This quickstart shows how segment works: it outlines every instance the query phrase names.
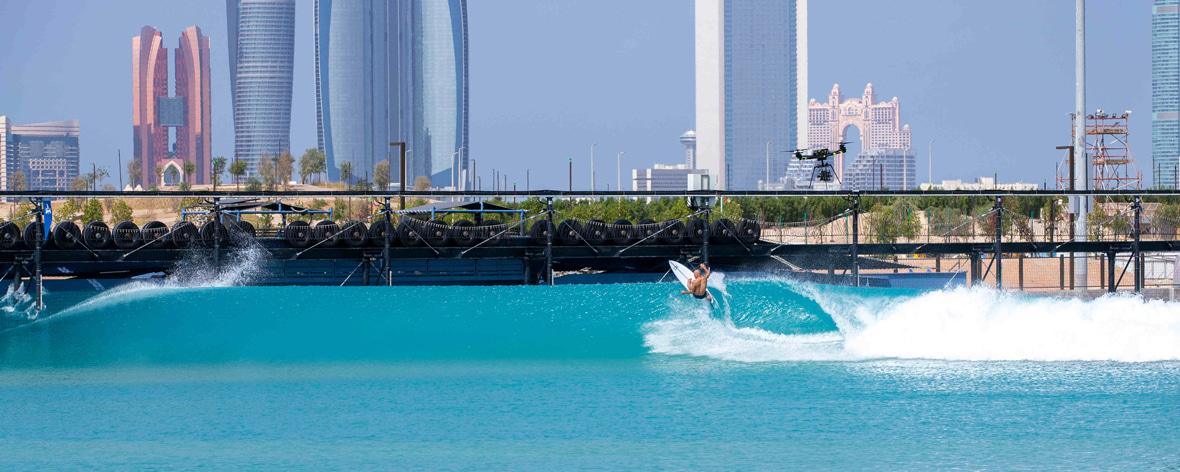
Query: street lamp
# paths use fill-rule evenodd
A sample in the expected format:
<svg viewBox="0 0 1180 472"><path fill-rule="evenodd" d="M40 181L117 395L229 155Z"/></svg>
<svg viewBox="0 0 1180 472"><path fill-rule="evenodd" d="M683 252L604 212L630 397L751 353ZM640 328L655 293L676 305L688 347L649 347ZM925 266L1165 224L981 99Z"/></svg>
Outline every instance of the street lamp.
<svg viewBox="0 0 1180 472"><path fill-rule="evenodd" d="M596 188L595 176L594 161L594 147L598 145L598 143L593 143L591 147L590 155L591 171L591 187L590 185L591 194L592 196Z"/></svg>
<svg viewBox="0 0 1180 472"><path fill-rule="evenodd" d="M621 191L621 156L626 152L620 152L618 155L617 186L617 190Z"/></svg>
<svg viewBox="0 0 1180 472"><path fill-rule="evenodd" d="M930 140L928 152L928 182L932 188L933 187L932 176L932 145L937 140Z"/></svg>
<svg viewBox="0 0 1180 472"><path fill-rule="evenodd" d="M770 155L770 145L774 142L769 140L766 144L766 178L765 182L766 182L765 186L762 190L767 190L769 186L770 178L770 163L769 159Z"/></svg>

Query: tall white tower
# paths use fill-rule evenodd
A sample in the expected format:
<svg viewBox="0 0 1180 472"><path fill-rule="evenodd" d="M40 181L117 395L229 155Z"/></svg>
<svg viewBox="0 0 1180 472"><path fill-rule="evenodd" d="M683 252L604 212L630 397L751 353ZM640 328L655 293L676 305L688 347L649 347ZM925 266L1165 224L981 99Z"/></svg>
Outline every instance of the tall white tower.
<svg viewBox="0 0 1180 472"><path fill-rule="evenodd" d="M778 150L793 149L805 142L807 109L807 0L695 0L695 49L697 168L708 170L718 189L753 190L766 173L766 143L773 140ZM784 175L789 159L786 154L771 152L770 165L772 175Z"/></svg>

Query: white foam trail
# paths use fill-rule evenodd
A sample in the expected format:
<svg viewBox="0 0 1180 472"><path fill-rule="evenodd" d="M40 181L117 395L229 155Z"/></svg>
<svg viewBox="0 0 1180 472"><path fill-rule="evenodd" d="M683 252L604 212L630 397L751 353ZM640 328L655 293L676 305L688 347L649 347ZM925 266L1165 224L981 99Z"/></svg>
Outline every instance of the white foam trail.
<svg viewBox="0 0 1180 472"><path fill-rule="evenodd" d="M833 320L840 331L809 335L787 335L750 327L737 327L726 317L714 317L705 311L672 299L669 306L674 314L644 326L645 344L654 353L697 356L742 362L901 359L988 361L1011 360L1046 361L1104 361L1137 362L1180 360L1180 303L1145 301L1129 295L1114 295L1091 301L1021 296L989 290L960 288L899 297L882 296L852 289L837 289L809 284L785 283L783 289L802 294L815 301Z"/></svg>
<svg viewBox="0 0 1180 472"><path fill-rule="evenodd" d="M735 327L732 323L712 316L711 311L698 305L672 317L651 322L645 325L645 345L653 352L662 354L700 356L732 361L752 362L773 361L832 360L844 359L848 357L842 350L842 338L837 332L812 335L785 335L754 328Z"/></svg>
<svg viewBox="0 0 1180 472"><path fill-rule="evenodd" d="M213 271L212 262L204 251L192 251L175 267L171 275L165 278L136 281L107 290L99 295L40 319L58 318L106 307L163 295L180 290L232 287L250 285L266 266L271 254L254 240L244 247L239 247L224 254L221 271Z"/></svg>

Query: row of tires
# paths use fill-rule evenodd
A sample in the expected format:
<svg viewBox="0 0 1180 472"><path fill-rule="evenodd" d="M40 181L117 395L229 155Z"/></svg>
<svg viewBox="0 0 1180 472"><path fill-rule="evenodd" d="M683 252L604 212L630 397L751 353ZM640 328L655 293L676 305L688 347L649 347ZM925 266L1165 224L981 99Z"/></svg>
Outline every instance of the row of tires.
<svg viewBox="0 0 1180 472"><path fill-rule="evenodd" d="M355 247L368 245L381 246L384 238L388 238L390 245L443 247L448 246L469 247L480 244L495 245L506 239L505 235L521 236L510 231L508 226L493 222L478 226L465 219L450 225L438 220L424 221L407 218L395 224L378 221L367 227L360 221L349 222L342 226L326 221L313 226L301 221L291 222L284 231L284 237L292 247L303 248L314 245L325 246L345 245ZM545 244L552 233L553 243L571 246L585 244L594 246L607 244L628 245L637 243L678 245L704 243L706 221L692 218L686 222L671 220L662 223L646 219L634 224L624 219L608 224L598 219L582 223L576 220L566 220L557 224L541 221L533 224L527 235L533 244ZM737 224L727 219L720 219L710 223L710 242L721 244L743 243L752 244L761 237L761 227L755 222L743 220Z"/></svg>
<svg viewBox="0 0 1180 472"><path fill-rule="evenodd" d="M383 246L386 238L391 245L410 247L428 246L432 247L494 245L519 234L509 231L509 227L493 220L478 226L466 219L450 225L438 220L424 221L407 218L397 223L353 221L340 225L326 220L313 225L303 221L291 222L280 234L293 248ZM256 236L256 230L249 222L240 221L227 226L213 221L197 226L190 222L178 222L171 227L155 220L140 227L132 222L120 222L112 228L102 222L93 222L81 227L69 220L55 225L49 237L42 242L43 247L69 250L87 248L94 250L116 248L127 250L140 247L185 249L197 246L213 246L217 237L224 246L238 245ZM665 244L674 245L704 243L706 222L700 219L657 221L646 219L636 224L621 219L608 224L598 219L583 223L576 220L565 220L555 225L547 221L534 223L527 235L534 244L545 244L552 234L553 243L572 246L584 244L597 245ZM710 223L710 242L720 244L756 242L761 235L761 227L755 222L743 220L736 224L728 219L719 219ZM21 228L11 222L0 223L0 249L7 250L35 247L42 226L32 222Z"/></svg>
<svg viewBox="0 0 1180 472"><path fill-rule="evenodd" d="M75 222L64 221L55 225L47 238L42 241L42 248L69 250L87 248L92 250L118 248L128 250L146 245L152 248L188 248L203 244L213 245L215 234L219 233L224 244L229 245L240 242L242 237L254 238L256 229L248 222L241 221L234 224L228 229L222 224L210 222L198 227L190 222L179 222L170 227L160 221L152 221L141 227L132 222L120 222L113 228L102 222L92 222L80 228ZM34 222L26 225L22 229L12 222L0 223L0 249L8 250L24 248L31 249L35 247L44 226Z"/></svg>

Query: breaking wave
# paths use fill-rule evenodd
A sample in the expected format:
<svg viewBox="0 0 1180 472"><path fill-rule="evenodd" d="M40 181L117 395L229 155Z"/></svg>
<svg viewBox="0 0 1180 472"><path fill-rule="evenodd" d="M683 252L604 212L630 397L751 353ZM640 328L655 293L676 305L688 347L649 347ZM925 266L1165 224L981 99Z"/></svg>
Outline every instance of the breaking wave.
<svg viewBox="0 0 1180 472"><path fill-rule="evenodd" d="M749 362L770 361L913 359L980 361L1107 361L1138 362L1180 360L1180 303L1144 300L1130 295L1109 295L1092 301L1019 295L990 289L956 289L926 292L822 286L778 280L731 282L735 297L754 296L773 287L787 298L797 294L814 303L816 310L783 309L758 313L754 320L746 313L715 314L699 307L680 306L677 314L645 324L645 343L652 352ZM769 329L759 325L767 321L797 327L816 317L832 321L833 330L808 333Z"/></svg>

